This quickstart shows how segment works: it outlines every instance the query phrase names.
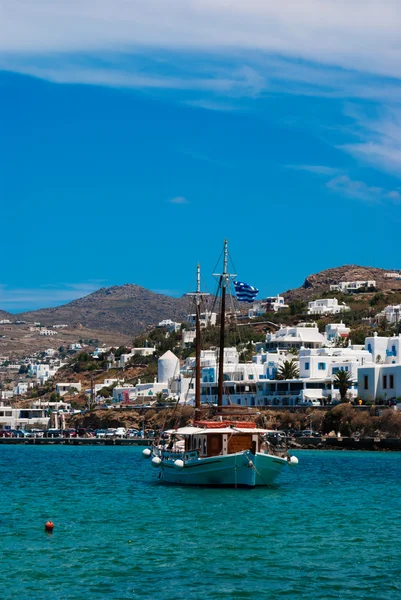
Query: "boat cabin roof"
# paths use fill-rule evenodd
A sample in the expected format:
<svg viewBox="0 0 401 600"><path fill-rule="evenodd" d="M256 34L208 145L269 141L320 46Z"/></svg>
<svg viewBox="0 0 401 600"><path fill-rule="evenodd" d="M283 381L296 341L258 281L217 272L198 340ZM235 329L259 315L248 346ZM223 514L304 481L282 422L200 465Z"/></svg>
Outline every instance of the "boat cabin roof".
<svg viewBox="0 0 401 600"><path fill-rule="evenodd" d="M212 433L223 434L248 433L254 434L256 433L260 434L279 433L275 430L271 430L260 428L252 427L254 428L236 427L226 427L224 426L220 428L212 427L214 428L202 428L198 427L186 426L187 427L182 427L175 430L173 429L166 431L166 433L180 435L184 436L195 435L214 434Z"/></svg>

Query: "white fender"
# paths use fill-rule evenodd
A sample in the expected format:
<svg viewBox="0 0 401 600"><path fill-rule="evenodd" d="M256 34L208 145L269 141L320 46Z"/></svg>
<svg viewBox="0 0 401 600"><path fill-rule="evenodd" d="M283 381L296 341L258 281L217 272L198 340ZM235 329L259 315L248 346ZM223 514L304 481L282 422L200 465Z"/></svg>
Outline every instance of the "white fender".
<svg viewBox="0 0 401 600"><path fill-rule="evenodd" d="M183 460L179 459L178 459L174 461L174 466L176 469L180 469L184 468L185 464Z"/></svg>
<svg viewBox="0 0 401 600"><path fill-rule="evenodd" d="M153 457L151 463L154 468L160 468L162 461L158 456L154 456L156 457Z"/></svg>
<svg viewBox="0 0 401 600"><path fill-rule="evenodd" d="M288 462L288 463L290 466L294 466L298 464L299 462L298 458L294 456L291 456Z"/></svg>
<svg viewBox="0 0 401 600"><path fill-rule="evenodd" d="M142 453L142 456L145 458L150 458L151 454L152 456L152 452L149 448L145 448Z"/></svg>

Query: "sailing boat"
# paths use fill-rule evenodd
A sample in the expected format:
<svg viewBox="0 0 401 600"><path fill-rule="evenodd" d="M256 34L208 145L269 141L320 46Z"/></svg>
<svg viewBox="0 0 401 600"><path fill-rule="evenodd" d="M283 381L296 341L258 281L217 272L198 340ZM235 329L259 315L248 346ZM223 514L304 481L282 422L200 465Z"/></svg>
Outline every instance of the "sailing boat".
<svg viewBox="0 0 401 600"><path fill-rule="evenodd" d="M226 294L232 275L228 273L228 246L225 240L224 248L223 272L219 275L221 295L220 347L219 354L218 385L218 420L200 420L201 403L200 358L200 309L203 296L200 287L200 267L197 268L197 290L190 294L196 299L196 345L195 420L193 425L165 432L170 436L167 441L160 439L156 441L151 448L146 448L143 452L144 458L151 458L151 465L159 471L159 478L165 482L186 485L195 485L245 487L267 486L275 482L283 468L297 464L298 459L275 447L271 442L271 435L277 432L257 427L255 422L233 419L238 413L230 414L223 405L224 377L224 343Z"/></svg>

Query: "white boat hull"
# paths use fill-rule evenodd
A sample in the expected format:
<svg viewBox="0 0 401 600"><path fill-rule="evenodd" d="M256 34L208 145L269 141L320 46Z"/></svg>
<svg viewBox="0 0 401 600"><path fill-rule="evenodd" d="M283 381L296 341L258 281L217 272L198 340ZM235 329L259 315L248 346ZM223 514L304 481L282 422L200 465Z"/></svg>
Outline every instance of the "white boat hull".
<svg viewBox="0 0 401 600"><path fill-rule="evenodd" d="M159 478L165 482L184 485L215 486L242 487L268 486L274 483L283 468L287 465L288 461L284 458L268 454L258 453L254 454L248 450L239 453L215 456L208 458L192 458L183 461L185 465L179 468L174 464L177 457L161 456L162 459L159 466Z"/></svg>

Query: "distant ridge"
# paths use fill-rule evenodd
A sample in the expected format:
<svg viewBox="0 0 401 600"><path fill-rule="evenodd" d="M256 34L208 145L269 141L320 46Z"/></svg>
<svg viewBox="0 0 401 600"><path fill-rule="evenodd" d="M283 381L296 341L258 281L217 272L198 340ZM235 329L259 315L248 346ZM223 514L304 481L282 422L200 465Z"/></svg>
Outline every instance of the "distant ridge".
<svg viewBox="0 0 401 600"><path fill-rule="evenodd" d="M37 321L47 325L58 324L81 325L90 329L101 330L126 334L136 334L166 318L181 320L185 318L189 309L188 299L176 298L156 293L134 284L124 284L126 285L103 288L91 294L61 306L20 313L19 318L30 321Z"/></svg>
<svg viewBox="0 0 401 600"><path fill-rule="evenodd" d="M287 291L282 294L287 302L291 302L295 300L310 301L319 294L330 291L330 285L337 284L342 281L372 280L376 280L376 286L379 291L401 291L401 281L385 277L384 274L393 271L390 269L386 269L371 267L366 267L355 265L344 265L344 266L327 269L315 274L309 275L305 280L302 286Z"/></svg>

